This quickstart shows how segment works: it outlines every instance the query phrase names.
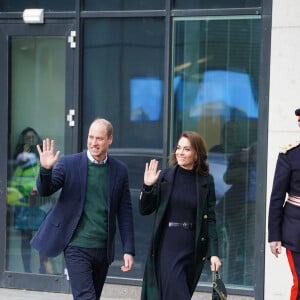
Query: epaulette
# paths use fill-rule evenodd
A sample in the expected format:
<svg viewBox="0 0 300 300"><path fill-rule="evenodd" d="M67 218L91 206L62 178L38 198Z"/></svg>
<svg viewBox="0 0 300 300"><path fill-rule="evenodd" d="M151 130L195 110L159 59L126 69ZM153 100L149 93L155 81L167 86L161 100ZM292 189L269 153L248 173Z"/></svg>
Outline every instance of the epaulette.
<svg viewBox="0 0 300 300"><path fill-rule="evenodd" d="M300 141L296 142L292 144L285 145L280 147L280 153L283 153L284 154L290 150L296 147L300 144Z"/></svg>

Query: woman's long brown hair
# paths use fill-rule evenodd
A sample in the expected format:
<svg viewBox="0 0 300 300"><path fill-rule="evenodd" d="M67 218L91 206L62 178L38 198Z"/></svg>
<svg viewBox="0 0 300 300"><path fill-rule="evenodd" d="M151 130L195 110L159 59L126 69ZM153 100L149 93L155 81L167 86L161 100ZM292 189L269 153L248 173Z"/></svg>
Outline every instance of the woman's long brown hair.
<svg viewBox="0 0 300 300"><path fill-rule="evenodd" d="M204 175L208 175L209 173L209 165L207 161L207 148L205 140L196 132L192 131L184 131L182 133L178 139L178 141L183 137L187 138L190 142L191 143L191 147L195 150L197 157L197 159L194 164L194 169L200 174ZM177 148L177 144L174 149L169 158L169 159L168 165L170 166L177 165L177 161L175 153Z"/></svg>

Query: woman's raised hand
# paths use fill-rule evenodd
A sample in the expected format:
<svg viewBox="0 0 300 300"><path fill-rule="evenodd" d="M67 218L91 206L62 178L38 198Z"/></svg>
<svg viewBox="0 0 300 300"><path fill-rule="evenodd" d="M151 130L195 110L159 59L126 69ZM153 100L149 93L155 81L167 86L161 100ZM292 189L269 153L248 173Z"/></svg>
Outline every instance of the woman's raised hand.
<svg viewBox="0 0 300 300"><path fill-rule="evenodd" d="M55 141L53 140L49 141L51 140L48 138L47 138L43 140L43 145L41 149L40 145L37 145L37 149L40 157L40 163L43 168L47 169L51 169L55 165L58 160L60 153L60 151L56 151L56 152L54 155Z"/></svg>
<svg viewBox="0 0 300 300"><path fill-rule="evenodd" d="M146 163L145 167L144 178L144 184L150 186L152 186L157 180L161 171L162 170L157 170L158 166L158 161L155 159L153 159L149 162L151 163Z"/></svg>

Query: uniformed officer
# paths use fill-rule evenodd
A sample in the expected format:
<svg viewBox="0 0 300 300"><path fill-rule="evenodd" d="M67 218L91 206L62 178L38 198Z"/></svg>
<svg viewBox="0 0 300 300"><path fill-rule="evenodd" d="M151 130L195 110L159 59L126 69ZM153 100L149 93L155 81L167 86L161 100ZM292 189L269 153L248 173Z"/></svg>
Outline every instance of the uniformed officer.
<svg viewBox="0 0 300 300"><path fill-rule="evenodd" d="M300 141L282 148L278 156L273 183L269 209L268 238L270 245L271 252L277 257L282 251L282 246L286 248L286 252L294 283L291 289L290 300L300 300L300 213ZM300 127L300 109L296 109L295 114L298 118L298 123Z"/></svg>

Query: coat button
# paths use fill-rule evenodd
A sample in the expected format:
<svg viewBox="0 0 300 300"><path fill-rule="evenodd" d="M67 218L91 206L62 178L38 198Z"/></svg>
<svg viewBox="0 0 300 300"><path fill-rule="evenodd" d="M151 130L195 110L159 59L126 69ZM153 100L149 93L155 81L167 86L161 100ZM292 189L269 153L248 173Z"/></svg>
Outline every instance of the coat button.
<svg viewBox="0 0 300 300"><path fill-rule="evenodd" d="M206 259L206 257L203 257L202 260L205 261Z"/></svg>
<svg viewBox="0 0 300 300"><path fill-rule="evenodd" d="M203 237L202 236L201 241L205 241L205 238Z"/></svg>
<svg viewBox="0 0 300 300"><path fill-rule="evenodd" d="M208 217L206 214L202 217L205 219L209 218Z"/></svg>

